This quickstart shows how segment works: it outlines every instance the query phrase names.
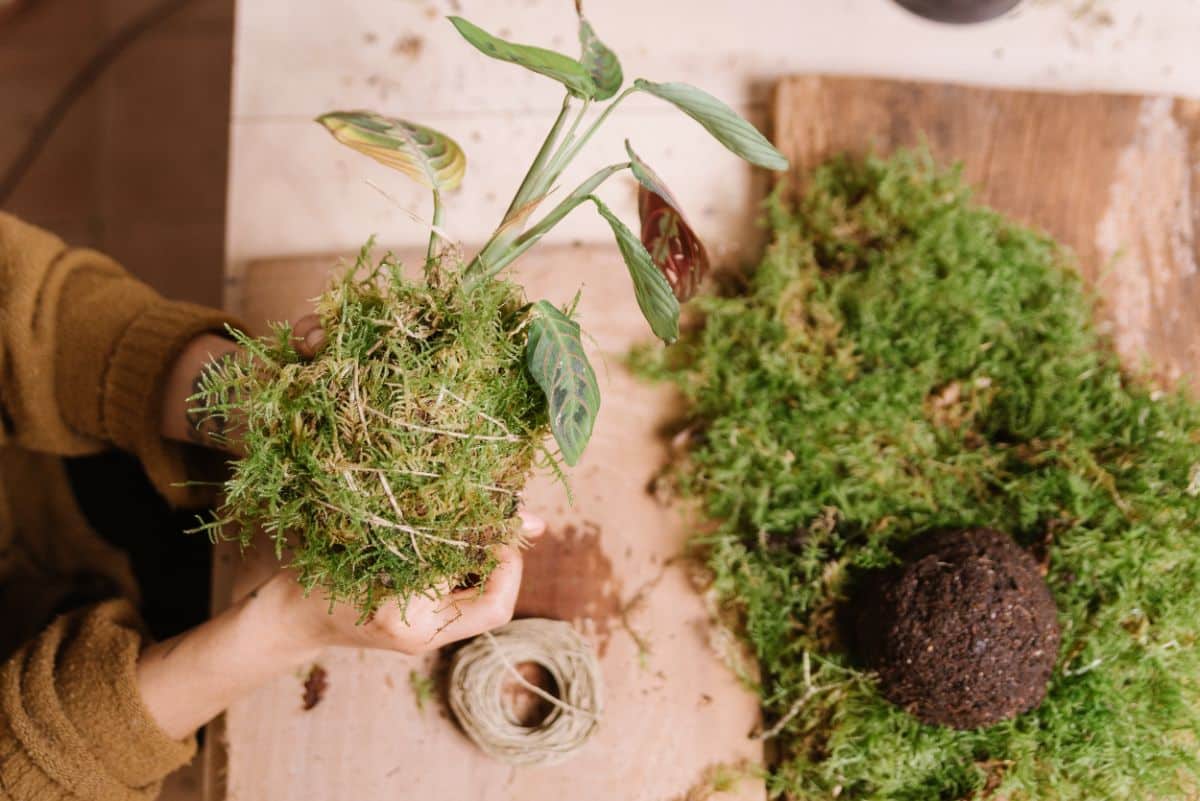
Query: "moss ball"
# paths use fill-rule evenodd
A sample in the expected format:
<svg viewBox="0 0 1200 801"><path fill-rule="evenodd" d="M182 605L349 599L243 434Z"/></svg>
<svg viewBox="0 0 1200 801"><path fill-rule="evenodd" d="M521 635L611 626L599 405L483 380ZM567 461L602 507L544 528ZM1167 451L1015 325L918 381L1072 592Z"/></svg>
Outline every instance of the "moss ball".
<svg viewBox="0 0 1200 801"><path fill-rule="evenodd" d="M986 727L1035 708L1044 699L1061 640L1056 605L1034 559L1006 535L992 529L980 528L937 533L919 541L899 568L886 573L865 590L855 625L861 654L878 675L881 694L922 721L965 730Z"/></svg>

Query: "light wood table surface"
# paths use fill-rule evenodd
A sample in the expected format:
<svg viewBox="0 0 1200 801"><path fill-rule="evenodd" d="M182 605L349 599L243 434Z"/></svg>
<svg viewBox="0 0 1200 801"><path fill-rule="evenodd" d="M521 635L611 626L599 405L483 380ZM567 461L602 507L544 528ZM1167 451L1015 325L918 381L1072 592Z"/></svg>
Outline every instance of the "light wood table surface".
<svg viewBox="0 0 1200 801"><path fill-rule="evenodd" d="M606 648L606 675L631 710L642 692L646 700L623 733L608 732L576 763L581 773L514 773L480 761L436 710L416 717L406 664L384 655L339 651L328 656L329 698L304 718L299 711L299 678L289 676L231 710L225 737L229 764L210 776L228 778L230 799L471 799L612 798L666 801L683 796L708 764L759 755L747 737L757 711L714 654L705 606L680 571L667 570L633 627L657 632L649 672L636 663L636 643L611 614L661 572L658 566L686 536L676 513L653 505L643 486L665 454L652 437L668 401L636 385L609 359L600 445L577 475L585 487L599 471L609 491L581 495L577 508L559 508L546 488L534 488L558 531L552 563L579 565L569 577L542 574L553 607ZM571 0L240 0L237 14L226 271L226 305L289 316L323 270L311 262L299 272L276 262L247 271L255 260L355 250L371 232L397 248L418 246L425 235L394 203L427 216L426 198L402 178L337 147L311 119L327 109L366 107L432 124L458 138L471 160L463 190L450 199L447 229L463 242L480 242L490 233L558 106L560 95L554 83L484 58L461 41L442 17L456 12L503 36L571 51L576 47ZM1141 92L1200 96L1200 7L1190 0L1030 0L1011 18L972 28L949 28L917 20L885 0L715 0L591 1L586 9L601 37L621 55L628 77L687 81L711 90L766 128L774 112L791 115L780 133L785 149L805 159L864 141L838 131L834 122L857 119L850 110L831 116L820 103L847 96L829 86L792 82L772 107L775 84L785 75L808 72L890 76L1028 88ZM756 205L767 182L718 147L691 121L651 98L633 97L572 173L581 177L619 153L626 135L672 186L719 261L738 261L757 249ZM581 245L579 263L607 278L550 278L546 272L571 262L570 250L546 251L521 265L533 282L556 296L583 282L594 299L618 298L620 265L592 249L611 235L593 215L578 212L548 238L550 245ZM890 142L907 141L912 126L890 126L890 116L902 117L885 89L859 109L865 127ZM609 324L591 325L599 349L614 355L637 335L624 305ZM604 188L605 199L626 219L634 219L634 184L627 180ZM1137 110L1126 103L1117 114L1127 138L1113 146L1136 144ZM1145 130L1178 123L1183 107L1169 106ZM971 154L952 136L934 141L946 154ZM1182 340L1145 329L1155 351ZM761 797L761 786L743 783L740 797ZM457 765L459 784L438 784ZM645 743L661 749L647 768ZM1186 370L1187 346L1171 362ZM617 416L635 421L617 436ZM572 599L574 581L591 600Z"/></svg>

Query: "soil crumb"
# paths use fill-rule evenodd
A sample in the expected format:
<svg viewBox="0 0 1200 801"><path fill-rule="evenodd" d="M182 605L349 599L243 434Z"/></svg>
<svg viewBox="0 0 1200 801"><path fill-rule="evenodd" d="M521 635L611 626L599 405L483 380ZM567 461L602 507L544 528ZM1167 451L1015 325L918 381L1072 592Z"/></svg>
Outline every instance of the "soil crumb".
<svg viewBox="0 0 1200 801"><path fill-rule="evenodd" d="M424 46L424 40L420 36L412 35L397 38L392 49L394 54L404 56L414 60L420 56Z"/></svg>
<svg viewBox="0 0 1200 801"><path fill-rule="evenodd" d="M328 687L328 672L319 664L314 664L309 671L303 685L302 705L304 711L309 711L319 704L323 699Z"/></svg>

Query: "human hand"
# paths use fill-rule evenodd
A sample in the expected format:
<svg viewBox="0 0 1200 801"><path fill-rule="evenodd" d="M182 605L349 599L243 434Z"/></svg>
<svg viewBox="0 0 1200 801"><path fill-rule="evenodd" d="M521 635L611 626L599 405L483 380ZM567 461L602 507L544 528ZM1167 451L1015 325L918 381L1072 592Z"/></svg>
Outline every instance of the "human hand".
<svg viewBox="0 0 1200 801"><path fill-rule="evenodd" d="M317 314L313 313L300 317L292 327L292 336L293 344L299 354L306 359L314 358L324 346L326 339L326 335Z"/></svg>
<svg viewBox="0 0 1200 801"><path fill-rule="evenodd" d="M214 362L241 353L242 349L229 339L212 334L204 334L192 340L177 357L166 379L163 395L162 434L168 438L225 450L237 455L241 455L240 420L216 417L212 418L193 412L189 399L200 391L205 373ZM293 326L293 343L301 357L308 359L314 358L325 344L325 333L316 314L309 314L300 318Z"/></svg>
<svg viewBox="0 0 1200 801"><path fill-rule="evenodd" d="M217 617L168 641L149 645L140 655L137 666L137 685L145 706L164 732L181 739L239 698L274 677L315 658L326 646L342 646L385 649L411 654L422 653L499 626L511 620L520 584L523 562L516 544L499 549L500 564L481 588L444 593L440 599L414 598L403 614L398 604L387 605L361 625L357 611L346 604L335 604L331 612L327 597L316 591L306 597L291 571L276 569L273 577ZM535 538L545 530L545 523L537 517L522 513L524 537Z"/></svg>
<svg viewBox="0 0 1200 801"><path fill-rule="evenodd" d="M329 646L344 646L393 650L408 654L420 654L503 625L511 620L520 586L523 568L523 557L517 544L498 546L496 553L499 563L482 588L455 590L444 588L435 596L415 596L403 611L397 603L385 604L363 623L358 611L348 604L335 603L331 611L328 597L317 589L305 596L290 570L281 571L262 588L277 606L279 620L273 624L288 627L293 637L293 647L299 651L317 651ZM545 531L545 522L536 516L521 512L523 538L530 539L540 536Z"/></svg>

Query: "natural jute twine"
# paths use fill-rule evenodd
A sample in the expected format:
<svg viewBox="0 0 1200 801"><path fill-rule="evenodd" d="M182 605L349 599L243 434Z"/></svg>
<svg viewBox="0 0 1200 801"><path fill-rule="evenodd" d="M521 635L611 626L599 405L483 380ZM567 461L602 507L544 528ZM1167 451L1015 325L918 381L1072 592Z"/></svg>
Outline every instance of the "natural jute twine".
<svg viewBox="0 0 1200 801"><path fill-rule="evenodd" d="M592 649L570 625L559 620L521 619L474 639L455 654L450 672L449 703L462 728L479 747L492 756L510 764L552 764L560 762L585 743L597 729L603 713L602 683L599 665ZM503 699L505 682L513 680L553 705L553 709L544 720L532 727L521 725ZM516 664L532 662L547 670L559 689L559 698L526 681L516 669Z"/></svg>

